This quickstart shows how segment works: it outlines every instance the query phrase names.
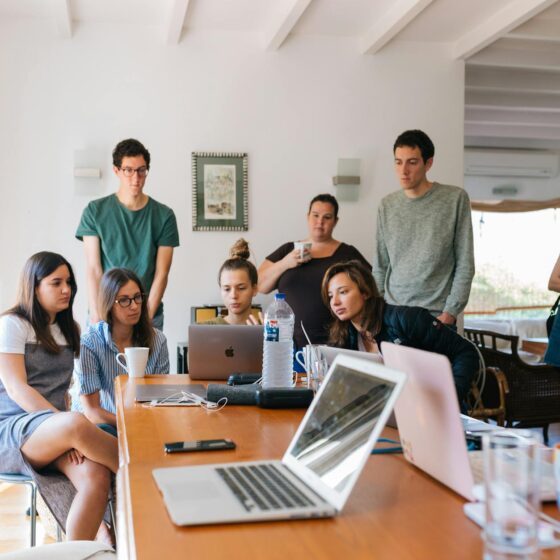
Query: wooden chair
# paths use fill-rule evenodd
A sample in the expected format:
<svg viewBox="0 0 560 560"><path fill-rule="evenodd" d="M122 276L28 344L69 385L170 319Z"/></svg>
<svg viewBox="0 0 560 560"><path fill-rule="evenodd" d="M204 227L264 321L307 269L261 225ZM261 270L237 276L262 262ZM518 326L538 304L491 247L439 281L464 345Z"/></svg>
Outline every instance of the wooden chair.
<svg viewBox="0 0 560 560"><path fill-rule="evenodd" d="M497 368L503 372L507 383L504 387L505 393L505 419L507 427L542 427L545 444L548 440L548 427L550 423L560 422L560 368L547 365L532 365L525 362L519 357L518 350L519 337L501 334L489 331L465 328L465 336L477 345L488 367ZM483 400L487 400L483 393Z"/></svg>
<svg viewBox="0 0 560 560"><path fill-rule="evenodd" d="M487 367L484 383L484 387L479 386L475 381L467 398L468 408L468 415L474 418L486 421L490 419L495 419L498 425L504 427L506 415L506 394L510 392L507 380L503 372L497 368Z"/></svg>

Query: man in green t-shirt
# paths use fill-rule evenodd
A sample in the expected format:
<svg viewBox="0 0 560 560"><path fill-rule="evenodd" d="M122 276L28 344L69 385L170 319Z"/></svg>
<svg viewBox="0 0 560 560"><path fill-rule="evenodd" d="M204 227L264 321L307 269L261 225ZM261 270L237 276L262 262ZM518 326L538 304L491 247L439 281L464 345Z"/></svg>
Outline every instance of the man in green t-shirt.
<svg viewBox="0 0 560 560"><path fill-rule="evenodd" d="M90 202L83 212L76 234L77 239L83 240L86 256L89 314L91 323L98 322L97 299L100 279L104 271L117 267L130 268L140 277L147 297L148 311L155 327L163 329L163 309L162 298L166 287L174 249L180 244L174 211L146 195L143 190L150 167L150 153L138 140L128 139L120 142L113 151L113 169L120 182L116 193Z"/></svg>

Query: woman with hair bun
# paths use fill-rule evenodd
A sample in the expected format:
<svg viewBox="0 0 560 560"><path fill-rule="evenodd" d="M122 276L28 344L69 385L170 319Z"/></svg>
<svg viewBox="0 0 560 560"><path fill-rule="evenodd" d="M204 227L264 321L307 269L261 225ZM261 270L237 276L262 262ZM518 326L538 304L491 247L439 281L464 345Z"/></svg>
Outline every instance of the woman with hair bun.
<svg viewBox="0 0 560 560"><path fill-rule="evenodd" d="M218 273L218 282L221 290L222 300L228 311L225 317L219 316L204 323L206 324L222 324L241 325L254 322L251 315L252 299L256 296L258 289L258 276L256 268L248 259L250 255L248 242L242 238L237 240L230 250L230 258L223 263Z"/></svg>

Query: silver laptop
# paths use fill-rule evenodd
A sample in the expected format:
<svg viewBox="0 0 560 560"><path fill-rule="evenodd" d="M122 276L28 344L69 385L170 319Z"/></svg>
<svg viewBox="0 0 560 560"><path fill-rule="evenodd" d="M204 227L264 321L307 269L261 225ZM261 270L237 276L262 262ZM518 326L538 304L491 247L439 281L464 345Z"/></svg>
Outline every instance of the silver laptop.
<svg viewBox="0 0 560 560"><path fill-rule="evenodd" d="M319 345L318 348L322 356L324 356L329 366L330 366L337 356L341 354L351 356L381 364L385 363L381 354L335 347L324 345ZM397 428L397 425L394 410L392 410L386 423L387 426L393 428Z"/></svg>
<svg viewBox="0 0 560 560"><path fill-rule="evenodd" d="M381 365L345 356L339 356L331 366L325 380L302 421L282 460L246 462L156 469L152 473L162 494L171 519L176 525L192 525L335 516L342 510L369 456L406 379L404 374Z"/></svg>
<svg viewBox="0 0 560 560"><path fill-rule="evenodd" d="M191 379L214 380L224 380L234 373L258 373L262 371L263 342L263 327L255 325L211 325L198 324L188 326L188 368Z"/></svg>
<svg viewBox="0 0 560 560"><path fill-rule="evenodd" d="M407 460L465 498L471 501L481 497L480 486L483 481L482 451L467 451L464 429L464 424L481 432L476 421L467 421L461 415L450 363L446 356L382 341L383 358L387 366L406 372L408 381L395 406L395 413L404 455ZM556 500L552 464L542 470L541 500Z"/></svg>
<svg viewBox="0 0 560 560"><path fill-rule="evenodd" d="M318 348L323 356L326 358L327 362L330 366L337 356L340 354L351 356L383 364L383 358L381 354L348 349L323 345L319 345Z"/></svg>

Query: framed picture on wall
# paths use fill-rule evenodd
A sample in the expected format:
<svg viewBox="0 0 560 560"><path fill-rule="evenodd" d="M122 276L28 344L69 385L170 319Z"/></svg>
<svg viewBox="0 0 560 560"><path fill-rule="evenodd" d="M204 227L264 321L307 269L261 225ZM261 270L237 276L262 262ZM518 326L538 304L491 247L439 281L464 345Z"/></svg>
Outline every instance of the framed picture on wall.
<svg viewBox="0 0 560 560"><path fill-rule="evenodd" d="M193 231L248 231L248 182L247 178L248 164L248 157L246 153L232 153L192 152L192 211Z"/></svg>

